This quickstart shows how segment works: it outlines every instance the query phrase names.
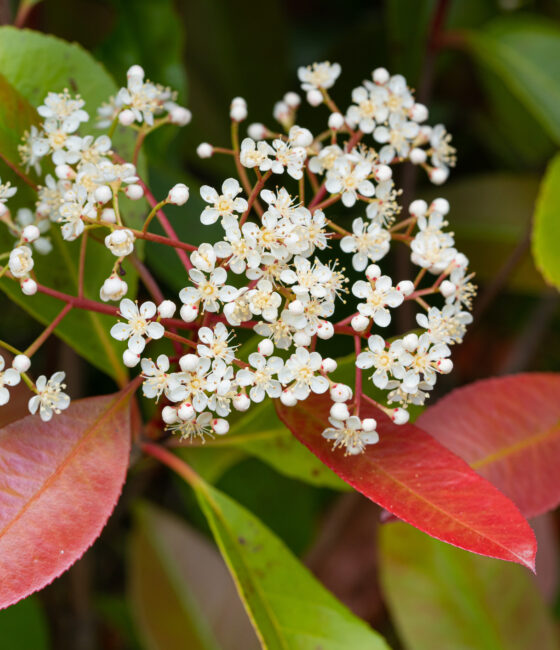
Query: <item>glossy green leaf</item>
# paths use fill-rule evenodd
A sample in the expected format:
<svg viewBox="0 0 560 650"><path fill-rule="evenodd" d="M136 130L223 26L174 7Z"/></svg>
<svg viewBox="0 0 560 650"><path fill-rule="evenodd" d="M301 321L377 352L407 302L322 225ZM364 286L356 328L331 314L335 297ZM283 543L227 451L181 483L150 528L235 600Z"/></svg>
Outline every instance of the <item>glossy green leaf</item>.
<svg viewBox="0 0 560 650"><path fill-rule="evenodd" d="M363 650L388 650L384 640L333 597L291 553L279 539L248 511L224 494L199 479L191 477L191 485L207 518L218 545L231 572L264 648L269 650L345 650L356 648Z"/></svg>
<svg viewBox="0 0 560 650"><path fill-rule="evenodd" d="M440 542L403 523L392 523L382 526L380 533L380 556L382 585L392 617L407 650L463 649L490 650L557 650L558 644L554 624L538 592L533 578L521 567L474 555Z"/></svg>
<svg viewBox="0 0 560 650"><path fill-rule="evenodd" d="M36 121L35 113L29 107L40 105L49 91L60 91L66 88L83 96L91 118L85 130L95 133L93 124L96 107L117 91L116 85L106 71L84 50L77 45L67 43L56 38L27 30L19 30L9 27L0 27L0 69L6 80L0 83L1 104L23 108L16 116L0 108L0 134L8 128L17 128L16 139L23 135L23 130ZM114 378L124 382L126 376L120 357L122 347L110 337L109 330L115 319L108 316L75 310L68 314L55 332L86 359ZM36 253L34 271L39 282L68 294L76 295L80 242L63 242L57 227L52 227L50 233L54 248L53 252L45 257ZM98 300L100 287L111 271L115 258L104 246L90 239L87 249L84 296ZM63 303L45 295L24 296L16 282L3 278L0 288L38 320L47 325L62 308ZM125 155L130 151L134 137L132 133L116 133L115 148ZM0 146L13 164L18 164L16 144L5 137L0 140ZM135 222L142 207L127 201L124 214L131 223ZM129 264L124 264L130 295L135 295L136 273ZM2 250L11 248L14 240L5 228L0 228L0 243ZM17 208L27 204L18 203L19 192L10 203Z"/></svg>
<svg viewBox="0 0 560 650"><path fill-rule="evenodd" d="M560 153L551 161L541 184L535 211L532 242L532 249L535 262L545 279L551 284L560 287L560 258L558 253L560 244Z"/></svg>
<svg viewBox="0 0 560 650"><path fill-rule="evenodd" d="M47 622L42 606L36 596L31 596L8 608L0 611L0 637L2 647L11 650L47 650L51 647Z"/></svg>
<svg viewBox="0 0 560 650"><path fill-rule="evenodd" d="M260 646L238 595L233 581L222 559L213 545L199 533L177 518L152 506L144 504L137 509L136 524L130 540L128 590L135 619L148 648L152 650L181 650L185 648L200 650L256 650Z"/></svg>
<svg viewBox="0 0 560 650"><path fill-rule="evenodd" d="M560 144L560 67L558 63L560 56L560 29L557 23L524 15L497 19L491 22L485 29L466 33L467 44L478 61L489 68L497 74L517 98L541 123L556 142Z"/></svg>

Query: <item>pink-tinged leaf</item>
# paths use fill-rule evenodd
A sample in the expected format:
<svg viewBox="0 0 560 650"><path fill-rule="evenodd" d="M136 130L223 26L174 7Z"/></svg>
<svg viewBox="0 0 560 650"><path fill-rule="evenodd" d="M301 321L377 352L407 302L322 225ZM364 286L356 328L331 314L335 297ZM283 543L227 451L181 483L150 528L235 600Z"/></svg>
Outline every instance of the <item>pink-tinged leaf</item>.
<svg viewBox="0 0 560 650"><path fill-rule="evenodd" d="M127 470L130 448L130 392L76 401L64 412L45 424L36 416L29 416L11 423L0 431L0 609L8 606L45 586L69 567L81 556L99 535L114 507L120 494Z"/></svg>
<svg viewBox="0 0 560 650"><path fill-rule="evenodd" d="M455 390L425 411L417 421L418 425L463 459L477 472L486 478L513 501L528 519L556 507L560 502L560 475L558 471L558 461L560 454L560 374L546 373L527 373L479 381Z"/></svg>
<svg viewBox="0 0 560 650"><path fill-rule="evenodd" d="M356 456L345 456L341 449L332 450L332 443L322 437L321 432L329 426L327 418L331 402L328 396L313 396L291 408L277 403L279 416L295 436L345 481L367 497L403 520L434 537L458 547L483 555L519 563L534 570L536 540L532 530L515 505L492 485L476 473L462 460L417 426L411 424L398 426L379 410L367 404L363 404L361 417L373 417L377 420L380 439L377 445L369 445L364 453Z"/></svg>

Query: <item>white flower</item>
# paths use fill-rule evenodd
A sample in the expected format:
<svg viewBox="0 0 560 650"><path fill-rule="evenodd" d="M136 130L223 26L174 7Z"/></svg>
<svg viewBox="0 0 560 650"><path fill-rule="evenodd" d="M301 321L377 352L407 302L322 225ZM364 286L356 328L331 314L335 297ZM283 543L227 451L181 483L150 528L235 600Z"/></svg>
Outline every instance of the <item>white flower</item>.
<svg viewBox="0 0 560 650"><path fill-rule="evenodd" d="M50 238L42 236L49 231L51 224L49 220L45 218L41 218L39 215L35 216L31 210L27 208L20 208L17 212L15 221L22 230L22 235L26 227L31 225L36 227L41 235L33 241L33 246L34 250L41 254L45 255L52 251L52 244Z"/></svg>
<svg viewBox="0 0 560 650"><path fill-rule="evenodd" d="M392 286L392 282L390 276L381 276L371 282L357 281L352 288L352 293L357 297L367 302L358 304L358 309L361 314L369 318L372 318L376 325L383 327L388 326L391 321L391 315L387 307L395 308L402 304L404 298L401 292L400 292Z"/></svg>
<svg viewBox="0 0 560 650"><path fill-rule="evenodd" d="M364 452L366 445L378 443L379 439L378 431L364 431L362 428L362 422L358 416L351 416L342 421L329 416L329 421L333 426L324 430L322 436L328 440L334 440L333 449L340 447L345 447L345 455L356 455Z"/></svg>
<svg viewBox="0 0 560 650"><path fill-rule="evenodd" d="M394 341L392 347L398 357L399 362L406 368L401 385L402 390L407 393L416 393L422 380L432 386L436 383L436 372L440 372L439 365L442 359L449 357L451 353L449 347L444 343L434 343L426 332L419 337L415 334L409 334L403 339Z"/></svg>
<svg viewBox="0 0 560 650"><path fill-rule="evenodd" d="M144 337L151 339L158 339L163 337L165 331L163 325L157 322L148 320L156 315L156 305L150 301L143 303L139 308L137 303L125 298L120 302L120 314L123 318L127 319L127 323L119 322L112 327L110 332L112 337L120 341L128 340L128 348L136 354L141 354L145 347L146 342Z"/></svg>
<svg viewBox="0 0 560 650"><path fill-rule="evenodd" d="M196 437L200 438L204 443L206 435L212 437L212 414L209 412L204 412L199 414L195 420L187 421L181 421L171 425L166 429L180 435L180 439L183 440L187 439L191 441Z"/></svg>
<svg viewBox="0 0 560 650"><path fill-rule="evenodd" d="M208 401L208 396L205 391L208 389L208 376L212 361L208 358L199 358L195 369L191 371L176 373L175 377L179 383L177 387L171 391L168 396L170 400L175 402L188 400L197 412L201 412L207 407Z"/></svg>
<svg viewBox="0 0 560 650"><path fill-rule="evenodd" d="M301 87L305 91L321 88L327 89L333 86L341 71L341 66L337 63L323 62L321 63L315 63L306 67L300 67L298 70L298 79L302 82Z"/></svg>
<svg viewBox="0 0 560 650"><path fill-rule="evenodd" d="M373 183L367 179L372 170L372 166L367 162L361 162L353 167L350 160L346 157L337 160L327 174L326 185L326 189L332 194L342 193L342 203L347 207L351 207L355 204L358 193L368 197L373 196L375 189Z"/></svg>
<svg viewBox="0 0 560 650"><path fill-rule="evenodd" d="M100 290L100 298L105 302L119 300L125 296L128 290L128 286L127 283L114 274L105 280Z"/></svg>
<svg viewBox="0 0 560 650"><path fill-rule="evenodd" d="M223 323L217 323L213 330L208 327L203 327L198 330L198 337L202 344L197 345L197 351L199 356L217 359L221 359L229 363L235 358L234 347L229 347L228 343L234 335L233 332L228 331Z"/></svg>
<svg viewBox="0 0 560 650"><path fill-rule="evenodd" d="M82 217L94 219L97 213L94 204L90 199L87 191L84 186L75 184L73 188L64 194L64 201L59 210L59 221L64 223L61 230L63 238L68 241L72 241L81 235L84 229L84 224Z"/></svg>
<svg viewBox="0 0 560 650"><path fill-rule="evenodd" d="M416 318L418 325L426 329L430 340L436 343L461 343L467 327L473 320L472 315L466 311L461 311L460 306L458 303L446 305L441 310L436 307L431 307L426 314L418 314Z"/></svg>
<svg viewBox="0 0 560 650"><path fill-rule="evenodd" d="M167 393L179 384L169 372L170 365L168 356L162 354L157 357L156 364L151 359L143 358L141 361L142 374L145 379L143 383L143 393L145 397L159 399L163 392Z"/></svg>
<svg viewBox="0 0 560 650"><path fill-rule="evenodd" d="M28 246L23 246L19 246L15 248L10 252L8 264L10 271L15 278L25 278L33 268L34 264L32 253L32 249Z"/></svg>
<svg viewBox="0 0 560 650"><path fill-rule="evenodd" d="M266 394L271 398L278 398L282 391L281 383L273 377L282 370L284 364L283 360L278 357L265 358L262 354L256 353L252 353L249 357L249 364L256 370L252 371L246 368L239 371L236 376L237 383L241 386L251 386L249 393L250 399L254 402L262 402Z"/></svg>
<svg viewBox="0 0 560 650"><path fill-rule="evenodd" d="M387 226L393 223L396 214L401 210L396 200L397 194L392 180L388 180L377 184L375 191L375 197L372 201L368 203L366 210L366 214L369 219L378 223L383 226Z"/></svg>
<svg viewBox="0 0 560 650"><path fill-rule="evenodd" d="M308 350L302 347L298 347L295 353L290 356L285 365L280 371L278 375L280 380L283 385L291 384L290 388L295 396L299 400L303 400L307 398L311 391L318 394L324 393L328 390L329 386L328 380L323 376L314 374L320 370L322 361L321 355L316 352L309 353Z"/></svg>
<svg viewBox="0 0 560 650"><path fill-rule="evenodd" d="M5 182L7 183L2 184L0 178L0 205L0 217L5 206L4 205L7 201L7 200L15 195L17 191L17 187L12 187L10 182Z"/></svg>
<svg viewBox="0 0 560 650"><path fill-rule="evenodd" d="M402 158L407 157L411 147L411 142L415 139L419 132L420 128L416 122L407 120L401 113L392 113L389 118L389 127L381 126L376 128L373 134L376 141L380 143L386 143L379 152L379 158L382 163L389 164L395 157Z"/></svg>
<svg viewBox="0 0 560 650"><path fill-rule="evenodd" d="M369 351L361 352L356 359L356 367L363 369L374 367L375 371L371 378L377 388L384 389L389 381L389 373L402 377L404 374L404 369L397 359L395 350L391 348L387 349L383 338L378 335L371 335L368 340Z"/></svg>
<svg viewBox="0 0 560 650"><path fill-rule="evenodd" d="M455 165L456 159L456 150L451 144L451 136L441 123L432 128L430 135L431 161L434 167L439 168L446 169Z"/></svg>
<svg viewBox="0 0 560 650"><path fill-rule="evenodd" d="M49 92L42 105L37 108L38 113L47 120L55 120L61 123L67 133L75 132L81 123L89 120L89 115L83 108L85 102L78 96L72 99L67 90L62 93Z"/></svg>
<svg viewBox="0 0 560 650"><path fill-rule="evenodd" d="M343 251L348 253L355 252L352 259L352 264L355 270L362 271L366 268L370 260L375 262L381 259L389 252L391 237L389 232L381 227L381 225L375 222L367 224L360 217L353 221L352 228L354 235L343 237L340 242L340 246Z"/></svg>
<svg viewBox="0 0 560 650"><path fill-rule="evenodd" d="M53 413L58 414L69 406L70 402L69 396L62 391L67 387L63 383L65 376L64 372L59 371L53 374L49 380L43 375L39 376L36 382L36 389L38 394L34 396L29 400L28 407L31 414L35 414L39 410L40 417L45 422L51 420Z"/></svg>
<svg viewBox="0 0 560 650"><path fill-rule="evenodd" d="M246 295L251 313L255 315L261 315L266 321L275 321L278 315L278 310L282 301L280 294L273 291L273 286L269 280L261 279L257 284L255 289L249 290Z"/></svg>
<svg viewBox="0 0 560 650"><path fill-rule="evenodd" d="M219 309L219 302L229 302L237 297L240 291L231 286L225 285L227 278L227 273L224 268L218 267L210 273L208 277L197 268L190 269L189 276L195 286L182 289L179 295L182 302L187 305L196 305L201 302L204 310L210 312L217 312Z"/></svg>
<svg viewBox="0 0 560 650"><path fill-rule="evenodd" d="M240 161L243 166L249 168L253 168L258 167L260 171L267 171L271 169L272 161L269 156L275 156L275 152L268 142L263 140L256 143L252 138L246 138L241 142L240 153Z"/></svg>
<svg viewBox="0 0 560 650"><path fill-rule="evenodd" d="M378 86L374 86L370 89L361 86L354 89L352 93L352 101L355 103L349 107L346 114L346 122L353 128L357 127L365 133L372 133L377 123L382 123L386 121L389 113L389 109L387 103L389 95L386 89Z"/></svg>
<svg viewBox="0 0 560 650"><path fill-rule="evenodd" d="M298 146L294 146L289 142L285 142L280 139L274 139L273 144L274 150L273 154L275 158L271 163L270 169L276 174L281 174L285 171L293 178L297 180L303 177L303 167L307 156L305 148Z"/></svg>
<svg viewBox="0 0 560 650"><path fill-rule="evenodd" d="M133 252L135 239L134 233L128 229L119 229L115 230L105 237L105 245L116 257L125 257Z"/></svg>
<svg viewBox="0 0 560 650"><path fill-rule="evenodd" d="M20 381L20 374L15 368L9 368L5 370L5 362L4 358L0 356L0 406L4 405L9 402L10 395L6 386L16 386Z"/></svg>
<svg viewBox="0 0 560 650"><path fill-rule="evenodd" d="M211 207L207 206L203 211L200 218L201 222L205 225L209 225L215 223L219 217L226 220L226 224L236 221L234 214L236 212L241 214L247 210L248 204L246 200L242 198L235 198L242 190L237 179L229 178L223 182L221 195L213 188L207 185L203 185L200 189L200 193L203 200L213 205Z"/></svg>
<svg viewBox="0 0 560 650"><path fill-rule="evenodd" d="M411 243L411 260L414 264L427 269L434 274L439 273L447 269L457 255L457 250L453 247L454 241L452 233L446 233L441 229L448 224L439 212L432 212L427 218L423 215L419 215L417 224L420 229Z"/></svg>
<svg viewBox="0 0 560 650"><path fill-rule="evenodd" d="M334 144L321 149L318 155L309 159L309 168L311 172L318 174L330 170L338 159L344 156L342 149L338 145Z"/></svg>

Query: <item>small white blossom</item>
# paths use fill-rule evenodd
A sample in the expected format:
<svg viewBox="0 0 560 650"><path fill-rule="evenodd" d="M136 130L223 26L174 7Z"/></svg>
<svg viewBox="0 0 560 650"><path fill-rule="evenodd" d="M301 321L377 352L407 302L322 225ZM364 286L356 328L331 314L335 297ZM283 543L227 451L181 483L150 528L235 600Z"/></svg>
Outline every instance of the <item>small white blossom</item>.
<svg viewBox="0 0 560 650"><path fill-rule="evenodd" d="M151 320L156 314L156 305L150 301L144 302L139 308L137 303L125 298L120 302L120 315L128 321L126 323L120 322L114 325L111 329L111 336L120 341L128 340L128 348L136 354L141 354L145 348L146 342L145 337L151 339L161 339L165 331L163 326L159 323Z"/></svg>
<svg viewBox="0 0 560 650"><path fill-rule="evenodd" d="M50 420L54 414L58 414L69 406L70 402L69 396L62 391L67 387L63 382L65 378L65 373L60 371L55 373L47 380L46 376L42 375L37 378L36 385L37 395L33 396L29 401L28 406L30 413L35 414L39 409L39 414L42 420L46 422Z"/></svg>
<svg viewBox="0 0 560 650"><path fill-rule="evenodd" d="M320 88L328 89L333 86L341 71L341 66L337 63L324 62L320 63L315 63L306 67L300 67L298 70L298 77L301 82L301 86L304 91L308 91Z"/></svg>
<svg viewBox="0 0 560 650"><path fill-rule="evenodd" d="M5 369L5 362L4 358L0 356L0 406L4 405L9 402L10 395L6 385L11 387L17 385L20 381L20 373L14 368Z"/></svg>
<svg viewBox="0 0 560 650"><path fill-rule="evenodd" d="M242 189L239 183L236 179L230 178L223 182L221 195L212 187L204 185L200 188L200 194L204 201L212 205L204 208L200 218L201 222L205 225L210 225L216 222L218 218L222 217L222 223L229 224L237 222L234 213L242 213L246 211L249 203L243 198L236 198Z"/></svg>
<svg viewBox="0 0 560 650"><path fill-rule="evenodd" d="M363 424L359 417L355 416L351 416L342 421L329 416L329 421L333 426L323 431L322 436L328 440L333 440L333 449L340 447L345 448L345 455L356 455L364 452L367 445L376 444L379 440L379 436L375 429L366 431L363 428Z"/></svg>

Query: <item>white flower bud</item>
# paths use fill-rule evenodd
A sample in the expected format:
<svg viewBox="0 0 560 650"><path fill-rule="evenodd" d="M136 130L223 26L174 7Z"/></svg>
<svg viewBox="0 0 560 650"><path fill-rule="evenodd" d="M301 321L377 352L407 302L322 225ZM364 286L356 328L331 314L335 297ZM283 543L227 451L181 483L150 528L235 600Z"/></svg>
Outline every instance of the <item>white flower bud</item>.
<svg viewBox="0 0 560 650"><path fill-rule="evenodd" d="M306 97L309 104L314 107L318 106L323 103L323 96L321 92L317 89L313 89L308 91Z"/></svg>
<svg viewBox="0 0 560 650"><path fill-rule="evenodd" d="M158 313L161 318L172 318L176 310L176 306L174 302L170 300L163 300L159 305L157 309Z"/></svg>
<svg viewBox="0 0 560 650"><path fill-rule="evenodd" d="M432 168L429 173L429 177L432 183L436 185L440 185L444 183L447 179L449 175L449 170L445 168Z"/></svg>
<svg viewBox="0 0 560 650"><path fill-rule="evenodd" d="M416 147L411 150L409 154L409 159L412 164L422 164L426 161L427 157L426 151L420 148Z"/></svg>
<svg viewBox="0 0 560 650"><path fill-rule="evenodd" d="M304 306L302 302L298 299L296 299L289 304L288 308L291 313L298 315L303 314L304 310Z"/></svg>
<svg viewBox="0 0 560 650"><path fill-rule="evenodd" d="M375 280L381 276L381 270L379 266L375 264L370 264L366 269L365 276L371 281Z"/></svg>
<svg viewBox="0 0 560 650"><path fill-rule="evenodd" d="M189 305L183 304L180 310L180 315L183 320L188 323L192 322L198 317L199 309L198 305Z"/></svg>
<svg viewBox="0 0 560 650"><path fill-rule="evenodd" d="M21 289L24 294L29 296L33 295L37 293L37 284L32 278L28 278L24 280L20 284Z"/></svg>
<svg viewBox="0 0 560 650"><path fill-rule="evenodd" d="M28 371L31 365L31 360L26 355L22 354L17 354L19 355L15 356L12 362L12 367L20 373L24 373Z"/></svg>
<svg viewBox="0 0 560 650"><path fill-rule="evenodd" d="M229 425L228 421L222 418L217 418L212 421L212 427L214 431L217 435L223 435L228 433L229 429Z"/></svg>
<svg viewBox="0 0 560 650"><path fill-rule="evenodd" d="M311 341L311 336L303 331L298 331L294 334L293 338L295 345L299 347L306 347L310 345Z"/></svg>
<svg viewBox="0 0 560 650"><path fill-rule="evenodd" d="M410 333L403 337L402 342L405 349L410 352L416 350L419 340L418 335L414 333Z"/></svg>
<svg viewBox="0 0 560 650"><path fill-rule="evenodd" d="M141 185L137 184L130 184L123 189L127 197L132 200L138 200L143 197L144 191Z"/></svg>
<svg viewBox="0 0 560 650"><path fill-rule="evenodd" d="M452 295L456 290L456 285L450 281L448 280L443 280L439 288L442 295L447 298L448 297Z"/></svg>
<svg viewBox="0 0 560 650"><path fill-rule="evenodd" d="M232 100L230 108L230 117L233 121L237 122L241 122L247 118L247 105L245 100L241 97L237 97Z"/></svg>
<svg viewBox="0 0 560 650"><path fill-rule="evenodd" d="M420 103L415 103L410 110L409 114L412 120L419 123L424 122L428 117L428 110L426 106Z"/></svg>
<svg viewBox="0 0 560 650"><path fill-rule="evenodd" d="M210 158L213 154L213 146L208 143L204 142L199 144L196 150L198 156L203 159L206 158Z"/></svg>
<svg viewBox="0 0 560 650"><path fill-rule="evenodd" d="M251 404L251 401L247 395L243 393L240 393L235 396L232 401L233 407L238 411L244 412L248 410Z"/></svg>
<svg viewBox="0 0 560 650"><path fill-rule="evenodd" d="M349 386L341 383L337 383L332 385L330 391L330 396L333 402L345 402L351 399L353 395L352 390Z"/></svg>
<svg viewBox="0 0 560 650"><path fill-rule="evenodd" d="M430 211L434 211L439 213L443 215L447 215L450 209L450 205L448 201L444 198L435 198L430 205Z"/></svg>
<svg viewBox="0 0 560 650"><path fill-rule="evenodd" d="M283 100L290 108L295 109L300 105L301 101L301 97L296 93L291 91L284 94Z"/></svg>
<svg viewBox="0 0 560 650"><path fill-rule="evenodd" d="M106 208L102 210L101 215L101 220L107 223L116 223L116 216L115 212L113 208Z"/></svg>
<svg viewBox="0 0 560 650"><path fill-rule="evenodd" d="M136 64L130 67L127 71L127 78L130 79L135 77L139 79L139 80L143 80L145 75L144 69L140 66L140 65Z"/></svg>
<svg viewBox="0 0 560 650"><path fill-rule="evenodd" d="M289 134L289 138L293 145L301 147L307 147L311 145L314 139L312 133L308 129L295 125L290 128Z"/></svg>
<svg viewBox="0 0 560 650"><path fill-rule="evenodd" d="M24 245L14 248L10 253L8 263L9 269L13 276L17 278L25 278L34 267L34 261L32 255L32 250L29 246Z"/></svg>
<svg viewBox="0 0 560 650"><path fill-rule="evenodd" d="M171 123L178 126L185 126L190 123L192 119L192 115L191 111L184 107L180 106L173 106L169 111L169 118Z"/></svg>
<svg viewBox="0 0 560 650"><path fill-rule="evenodd" d="M120 257L126 256L132 253L134 249L135 236L131 230L127 229L117 229L105 237L105 245L115 256Z"/></svg>
<svg viewBox="0 0 560 650"><path fill-rule="evenodd" d="M170 406L165 406L162 410L162 420L167 424L174 424L178 418L177 411L174 407Z"/></svg>
<svg viewBox="0 0 560 650"><path fill-rule="evenodd" d="M447 374L451 372L453 368L453 362L448 358L442 358L444 359L440 359L437 363L437 367L439 371L443 374Z"/></svg>
<svg viewBox="0 0 560 650"><path fill-rule="evenodd" d="M136 366L140 361L140 355L131 351L128 347L123 353L123 361L126 367L132 368Z"/></svg>
<svg viewBox="0 0 560 650"><path fill-rule="evenodd" d="M298 400L291 389L285 389L280 396L280 401L286 406L290 407L296 405Z"/></svg>
<svg viewBox="0 0 560 650"><path fill-rule="evenodd" d="M184 402L177 408L177 413L180 419L184 421L190 421L194 419L196 415L194 408L191 403Z"/></svg>
<svg viewBox="0 0 560 650"><path fill-rule="evenodd" d="M187 201L189 197L189 189L184 183L179 183L172 187L168 194L167 199L169 203L177 205L184 205Z"/></svg>
<svg viewBox="0 0 560 650"><path fill-rule="evenodd" d="M354 331L358 332L362 332L367 328L369 324L369 319L365 316L360 314L353 317L351 321L351 326Z"/></svg>
<svg viewBox="0 0 560 650"><path fill-rule="evenodd" d="M179 361L179 366L183 372L190 372L194 371L197 367L199 359L198 355L192 354L187 354L182 356Z"/></svg>
<svg viewBox="0 0 560 650"><path fill-rule="evenodd" d="M412 202L409 207L409 211L411 215L415 217L424 216L428 210L428 206L426 201L418 199Z"/></svg>
<svg viewBox="0 0 560 650"><path fill-rule="evenodd" d="M43 255L47 255L53 250L53 246L50 240L44 237L41 237L34 242L35 250L39 253Z"/></svg>
<svg viewBox="0 0 560 650"><path fill-rule="evenodd" d="M264 339L258 344L257 348L259 353L264 356L269 356L273 353L274 349L274 345L271 339Z"/></svg>
<svg viewBox="0 0 560 650"><path fill-rule="evenodd" d="M392 178L392 169L387 165L382 164L374 166L374 176L378 182L383 182L387 181Z"/></svg>
<svg viewBox="0 0 560 650"><path fill-rule="evenodd" d="M366 432L371 432L375 430L376 429L377 423L375 419L373 418L366 418L362 420L362 430Z"/></svg>
<svg viewBox="0 0 560 650"><path fill-rule="evenodd" d="M76 174L74 170L67 164L62 164L55 167L55 173L58 178L62 180L73 179Z"/></svg>
<svg viewBox="0 0 560 650"><path fill-rule="evenodd" d="M22 239L27 243L31 243L37 240L40 236L40 232L39 228L35 225L28 225L23 229L22 234Z"/></svg>
<svg viewBox="0 0 560 650"><path fill-rule="evenodd" d="M248 136L252 139L257 141L265 138L268 132L267 128L261 123L253 123L249 125L247 130Z"/></svg>
<svg viewBox="0 0 560 650"><path fill-rule="evenodd" d="M100 185L95 189L94 194L95 199L98 203L103 204L109 202L112 198L112 191L110 187L106 185Z"/></svg>
<svg viewBox="0 0 560 650"><path fill-rule="evenodd" d="M333 359L328 357L323 359L321 365L321 369L326 373L330 373L335 371L337 367L337 362Z"/></svg>
<svg viewBox="0 0 560 650"><path fill-rule="evenodd" d="M373 79L375 83L381 85L385 84L389 81L390 77L389 73L385 67L379 67L374 70L372 74Z"/></svg>
<svg viewBox="0 0 560 650"><path fill-rule="evenodd" d="M330 416L335 419L344 420L350 417L350 414L348 408L345 403L337 402L332 405L330 412Z"/></svg>
<svg viewBox="0 0 560 650"><path fill-rule="evenodd" d="M343 115L338 112L334 112L329 116L328 123L329 128L333 130L337 130L341 129L344 125L345 121Z"/></svg>
<svg viewBox="0 0 560 650"><path fill-rule="evenodd" d="M291 118L291 111L289 106L285 102L281 101L280 102L276 102L273 108L273 117L279 122L283 124L284 123Z"/></svg>
<svg viewBox="0 0 560 650"><path fill-rule="evenodd" d="M469 265L469 261L467 257L462 253L458 253L455 257L453 261L454 265L459 268L465 268Z"/></svg>
<svg viewBox="0 0 560 650"><path fill-rule="evenodd" d="M393 422L398 425L402 425L407 423L410 417L408 411L402 408L395 408L392 414L392 418Z"/></svg>
<svg viewBox="0 0 560 650"><path fill-rule="evenodd" d="M322 320L318 322L317 331L317 337L323 340L328 340L334 336L334 326L330 321Z"/></svg>
<svg viewBox="0 0 560 650"><path fill-rule="evenodd" d="M401 292L404 296L408 296L412 294L414 291L414 285L412 281L407 280L403 280L396 285L396 289Z"/></svg>
<svg viewBox="0 0 560 650"><path fill-rule="evenodd" d="M118 118L119 123L124 126L128 126L132 125L135 121L136 117L133 111L129 109L124 109L119 113Z"/></svg>
<svg viewBox="0 0 560 650"><path fill-rule="evenodd" d="M100 297L104 302L120 300L127 293L128 289L127 283L115 275L112 275L105 280L100 290Z"/></svg>

